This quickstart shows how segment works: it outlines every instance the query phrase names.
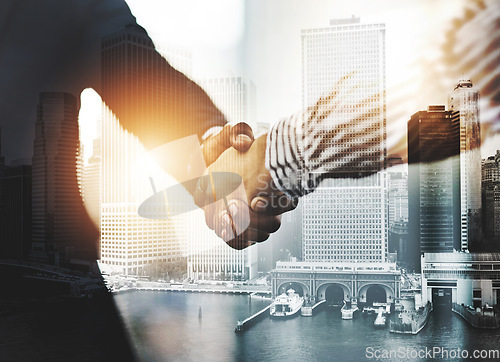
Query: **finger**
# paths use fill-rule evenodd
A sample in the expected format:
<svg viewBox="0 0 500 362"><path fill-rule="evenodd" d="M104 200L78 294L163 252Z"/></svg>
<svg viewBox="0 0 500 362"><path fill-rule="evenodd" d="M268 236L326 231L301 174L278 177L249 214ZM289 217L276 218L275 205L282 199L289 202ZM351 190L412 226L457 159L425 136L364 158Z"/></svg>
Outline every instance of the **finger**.
<svg viewBox="0 0 500 362"><path fill-rule="evenodd" d="M259 240L257 241L251 240L248 236L246 232L242 234L231 240L226 242L231 248L238 250L242 250L259 242L261 242L265 241L269 238L269 234L261 233L259 235Z"/></svg>
<svg viewBox="0 0 500 362"><path fill-rule="evenodd" d="M250 126L245 123L241 122L231 127L231 133L230 137L231 145L237 150L241 152L246 152L251 146L254 140L253 132Z"/></svg>
<svg viewBox="0 0 500 362"><path fill-rule="evenodd" d="M239 236L236 230L239 228L238 221L238 215L234 211L234 207L235 203L230 205L230 212L223 210L218 214L216 219L212 223L211 227L219 237L229 244L231 240L231 244L239 243L240 247L246 247L248 242L260 242L266 240L270 235L278 230L281 224L281 220L279 215L264 215L255 213L249 210L250 221L246 223L244 231Z"/></svg>
<svg viewBox="0 0 500 362"><path fill-rule="evenodd" d="M279 214L268 213L268 214L257 213L252 210L244 203L238 200L233 200L229 202L229 212L232 222L233 230L237 235L251 229L268 233L273 233L279 229L281 223ZM222 212L221 216L223 216Z"/></svg>
<svg viewBox="0 0 500 362"><path fill-rule="evenodd" d="M248 241L244 234L241 235L233 239L226 242L231 248L238 250L242 250L256 243L255 241Z"/></svg>
<svg viewBox="0 0 500 362"><path fill-rule="evenodd" d="M255 233L254 231L249 230L231 240L226 242L231 248L238 250L242 250L259 242L263 242L269 238L270 234L262 232Z"/></svg>
<svg viewBox="0 0 500 362"><path fill-rule="evenodd" d="M277 194L279 195L262 196L258 196L252 199L251 204L251 208L254 212L258 214L275 215L279 215L285 212L293 210L297 207L298 203L298 199L292 199L288 198L285 194Z"/></svg>

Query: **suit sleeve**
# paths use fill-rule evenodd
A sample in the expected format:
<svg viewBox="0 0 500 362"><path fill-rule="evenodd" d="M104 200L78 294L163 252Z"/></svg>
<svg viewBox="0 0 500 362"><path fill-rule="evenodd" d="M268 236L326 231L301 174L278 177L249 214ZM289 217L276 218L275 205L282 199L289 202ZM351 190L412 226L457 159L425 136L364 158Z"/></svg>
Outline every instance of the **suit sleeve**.
<svg viewBox="0 0 500 362"><path fill-rule="evenodd" d="M211 128L226 125L226 119L202 88L182 73L173 68L163 56L156 51L152 41L145 30L137 24L126 4L123 0L98 1L92 8L92 12L98 12L88 19L95 28L91 30L100 46L100 93L105 103L116 116L123 127L137 136L147 148L154 148L170 141L195 134L201 140L203 135Z"/></svg>

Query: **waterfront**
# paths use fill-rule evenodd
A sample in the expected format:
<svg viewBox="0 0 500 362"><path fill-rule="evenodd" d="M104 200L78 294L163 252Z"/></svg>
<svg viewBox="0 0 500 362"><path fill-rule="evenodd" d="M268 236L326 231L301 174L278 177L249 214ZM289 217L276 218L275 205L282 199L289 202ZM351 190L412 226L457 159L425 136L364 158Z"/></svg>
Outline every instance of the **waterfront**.
<svg viewBox="0 0 500 362"><path fill-rule="evenodd" d="M434 310L427 326L416 336L390 334L388 328L378 331L372 327L374 317L360 317L354 320L342 320L339 312L327 308L311 318L300 317L286 320L264 319L240 335L233 333L237 320L244 319L269 304L269 300L253 299L243 295L228 295L174 292L154 292L134 291L114 296L130 332L139 355L143 360L162 361L181 360L254 361L299 361L303 360L316 361L357 361L365 359L367 346L379 350L395 350L418 351L426 348L441 347L450 350L484 350L498 349L500 344L500 330L479 330L472 327L450 310ZM199 319L200 306L203 315Z"/></svg>

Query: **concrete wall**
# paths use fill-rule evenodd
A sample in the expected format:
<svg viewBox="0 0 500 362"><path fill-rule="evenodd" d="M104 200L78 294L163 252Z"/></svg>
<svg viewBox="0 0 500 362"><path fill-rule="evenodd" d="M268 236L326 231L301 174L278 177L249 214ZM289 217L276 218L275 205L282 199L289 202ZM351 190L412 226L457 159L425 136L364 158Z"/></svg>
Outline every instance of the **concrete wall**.
<svg viewBox="0 0 500 362"><path fill-rule="evenodd" d="M482 305L485 305L486 303L491 306L495 304L496 304L496 299L495 301L492 285L492 281L490 280L479 280L481 292Z"/></svg>
<svg viewBox="0 0 500 362"><path fill-rule="evenodd" d="M456 299L452 299L453 302L455 302L460 305L462 304L467 305L472 305L473 285L473 280L465 279L458 279L457 282L456 295Z"/></svg>

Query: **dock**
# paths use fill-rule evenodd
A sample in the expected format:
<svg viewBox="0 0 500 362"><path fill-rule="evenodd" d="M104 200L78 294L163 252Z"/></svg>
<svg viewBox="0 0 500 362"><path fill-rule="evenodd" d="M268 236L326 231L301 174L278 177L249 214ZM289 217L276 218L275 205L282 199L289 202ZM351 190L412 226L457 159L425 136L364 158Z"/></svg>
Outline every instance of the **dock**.
<svg viewBox="0 0 500 362"><path fill-rule="evenodd" d="M265 314L270 308L272 304L271 302L271 304L267 306L263 309L246 319L242 321L238 321L235 330L236 333L242 332L251 325L253 324L265 316Z"/></svg>
<svg viewBox="0 0 500 362"><path fill-rule="evenodd" d="M486 311L477 312L474 310L472 311L462 305L456 303L452 303L452 311L460 316L471 325L476 328L491 329L496 329L500 328L500 316L496 314L492 307L490 311Z"/></svg>
<svg viewBox="0 0 500 362"><path fill-rule="evenodd" d="M303 306L301 309L301 316L312 316L316 308L326 303L326 300L322 300L311 306Z"/></svg>
<svg viewBox="0 0 500 362"><path fill-rule="evenodd" d="M139 291L169 292L180 292L203 293L226 294L239 294L246 295L254 293L264 294L269 296L273 293L269 290L249 289L223 288L202 288L180 287L135 287L131 288L123 288L123 290L117 290L113 293L121 293L121 292L134 290Z"/></svg>
<svg viewBox="0 0 500 362"><path fill-rule="evenodd" d="M402 311L398 313L395 313L391 316L389 324L391 333L410 334L416 335L425 327L427 323L431 313L433 309L431 303L428 303L424 308L418 311Z"/></svg>

